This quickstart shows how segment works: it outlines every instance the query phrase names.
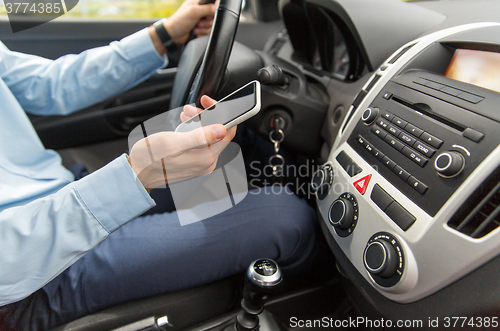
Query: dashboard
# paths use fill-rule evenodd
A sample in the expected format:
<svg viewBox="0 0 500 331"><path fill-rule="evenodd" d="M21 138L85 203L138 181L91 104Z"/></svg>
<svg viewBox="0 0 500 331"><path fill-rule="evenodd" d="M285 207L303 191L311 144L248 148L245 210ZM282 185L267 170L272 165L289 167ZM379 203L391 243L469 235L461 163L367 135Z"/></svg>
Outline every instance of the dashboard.
<svg viewBox="0 0 500 331"><path fill-rule="evenodd" d="M361 274L383 295L397 302L414 302L443 288L500 253L497 227L498 187L488 187L498 176L499 153L497 132L500 128L496 114L491 114L491 105L500 101L498 93L478 86L495 83L482 78L491 70L486 60L475 68L468 65L459 69L476 72L464 75L474 81L476 85L468 84L447 77L463 55L463 47L471 46L458 40L466 40L466 36L476 34L476 41L485 36L500 33L500 25L482 23L462 26L435 33L404 46L380 67L363 89L367 93L354 112L331 152L328 162L318 171L315 186L319 189L318 207L331 235ZM486 193L477 204L469 203L468 198L478 190ZM451 64L440 68L430 60L441 56L442 62ZM467 50L476 54L475 60L479 61L484 51ZM334 176L325 176L325 172L331 172ZM458 210L463 203L469 206Z"/></svg>
<svg viewBox="0 0 500 331"><path fill-rule="evenodd" d="M420 6L394 1L312 1L283 1L281 8L292 50L289 58L319 80L327 78L326 89L331 97L328 114L321 134L325 141L322 150L322 166L314 173L311 183L325 236L337 260L338 268L355 286L350 293L365 311L376 310L383 316L427 316L430 310L454 311L498 312L500 284L497 280L500 250L500 113L497 108L500 101L500 23L481 20L477 10L459 20L453 11L435 11L433 7L444 8L441 0ZM389 5L392 16L383 23L376 23L374 18L387 16Z"/></svg>

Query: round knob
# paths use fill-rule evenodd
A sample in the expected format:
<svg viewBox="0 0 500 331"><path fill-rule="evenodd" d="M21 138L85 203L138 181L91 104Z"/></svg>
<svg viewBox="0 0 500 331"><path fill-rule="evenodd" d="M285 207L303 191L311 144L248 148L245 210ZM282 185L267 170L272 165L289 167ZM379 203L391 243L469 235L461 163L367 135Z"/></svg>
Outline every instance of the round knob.
<svg viewBox="0 0 500 331"><path fill-rule="evenodd" d="M379 109L377 108L367 108L363 113L361 119L363 122L369 125L370 124L376 119L379 113Z"/></svg>
<svg viewBox="0 0 500 331"><path fill-rule="evenodd" d="M333 169L328 165L323 167L322 167L316 171L313 175L311 182L311 187L313 192L317 194L319 199L324 199L328 193L330 189L333 179Z"/></svg>
<svg viewBox="0 0 500 331"><path fill-rule="evenodd" d="M465 163L464 157L460 153L453 151L448 151L440 154L436 157L434 165L437 172L443 177L452 177L457 176L461 172L464 167Z"/></svg>
<svg viewBox="0 0 500 331"><path fill-rule="evenodd" d="M381 239L377 239L369 244L365 249L364 254L364 263L365 267L372 275L376 275L383 278L388 278L392 277L395 273L397 269L398 261L396 252L394 248L390 243L385 240Z"/></svg>
<svg viewBox="0 0 500 331"><path fill-rule="evenodd" d="M342 230L346 230L350 228L354 221L354 208L352 203L350 200L341 197L335 201L330 207L329 220L332 225Z"/></svg>

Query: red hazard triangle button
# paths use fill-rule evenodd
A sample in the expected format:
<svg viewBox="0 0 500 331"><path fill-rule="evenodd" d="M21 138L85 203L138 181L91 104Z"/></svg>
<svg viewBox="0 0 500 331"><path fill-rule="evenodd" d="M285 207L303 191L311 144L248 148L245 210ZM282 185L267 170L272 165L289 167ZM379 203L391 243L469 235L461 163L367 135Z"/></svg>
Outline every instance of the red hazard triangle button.
<svg viewBox="0 0 500 331"><path fill-rule="evenodd" d="M354 187L363 195L365 194L367 188L372 175L370 174L358 180L353 183Z"/></svg>

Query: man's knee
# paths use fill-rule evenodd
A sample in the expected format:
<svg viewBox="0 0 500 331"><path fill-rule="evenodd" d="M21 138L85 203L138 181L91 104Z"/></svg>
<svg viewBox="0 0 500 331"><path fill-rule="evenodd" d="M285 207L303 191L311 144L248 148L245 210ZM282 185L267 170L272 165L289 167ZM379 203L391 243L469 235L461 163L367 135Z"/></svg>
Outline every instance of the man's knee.
<svg viewBox="0 0 500 331"><path fill-rule="evenodd" d="M262 223L261 225L253 224L261 227L269 235L273 236L279 248L280 254L280 260L286 261L296 260L303 254L307 254L313 244L315 237L315 229L317 221L317 215L313 208L307 204L305 200L299 198L286 188L278 186L276 187L267 187L254 190L249 192L249 196L253 194L255 198L256 210L262 216L258 218Z"/></svg>

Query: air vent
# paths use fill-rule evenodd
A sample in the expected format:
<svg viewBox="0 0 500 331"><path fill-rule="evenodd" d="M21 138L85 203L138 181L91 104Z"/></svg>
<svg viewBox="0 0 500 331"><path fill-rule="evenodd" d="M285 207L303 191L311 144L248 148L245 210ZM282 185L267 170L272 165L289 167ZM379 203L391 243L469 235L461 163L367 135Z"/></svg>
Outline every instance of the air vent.
<svg viewBox="0 0 500 331"><path fill-rule="evenodd" d="M473 238L480 238L490 233L500 226L500 166L487 178L460 208L448 223L449 226Z"/></svg>

